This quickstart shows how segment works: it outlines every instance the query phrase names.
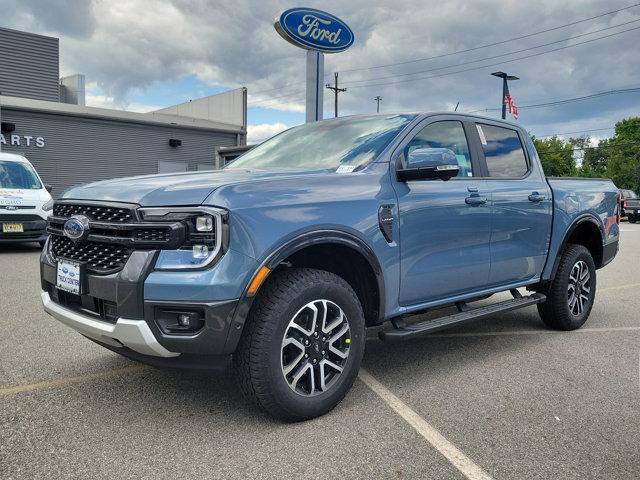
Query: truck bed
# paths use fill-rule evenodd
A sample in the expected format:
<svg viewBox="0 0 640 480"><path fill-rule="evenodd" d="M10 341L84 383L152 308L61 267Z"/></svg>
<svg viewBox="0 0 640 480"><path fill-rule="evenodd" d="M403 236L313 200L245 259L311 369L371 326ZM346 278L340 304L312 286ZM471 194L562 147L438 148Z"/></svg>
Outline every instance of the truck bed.
<svg viewBox="0 0 640 480"><path fill-rule="evenodd" d="M591 217L597 221L601 231L604 246L617 242L619 235L619 230L617 222L618 205L617 188L611 180L598 178L562 177L547 177L547 181L552 191L553 199L554 216L549 251L549 259L543 273L543 278L547 279L551 277L554 261L562 246L562 242L569 227L580 217Z"/></svg>

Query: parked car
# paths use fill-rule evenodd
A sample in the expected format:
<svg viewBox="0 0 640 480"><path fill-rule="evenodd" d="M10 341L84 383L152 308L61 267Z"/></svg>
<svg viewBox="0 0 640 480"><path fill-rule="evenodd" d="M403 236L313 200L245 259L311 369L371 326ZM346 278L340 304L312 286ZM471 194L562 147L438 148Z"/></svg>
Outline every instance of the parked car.
<svg viewBox="0 0 640 480"><path fill-rule="evenodd" d="M5 153L0 153L0 243L39 242L43 247L47 238L46 227L46 220L53 207L53 202L49 186L44 185L38 174L29 161L23 156Z"/></svg>
<svg viewBox="0 0 640 480"><path fill-rule="evenodd" d="M130 358L156 365L188 368L222 365L230 358L240 388L261 407L278 418L295 421L323 415L340 402L356 378L365 347L365 328L389 322L379 335L383 341L404 340L470 321L535 304L545 325L567 331L582 327L591 312L596 292L596 270L608 264L617 253L619 233L617 189L609 180L545 178L532 140L520 125L474 116L448 113L355 116L297 126L250 150L221 171L151 176L105 181L70 189L56 202L49 223L50 238L41 258L43 309L62 322L105 347ZM406 325L406 315L456 305L460 313ZM514 298L473 307L468 303L501 291L510 291Z"/></svg>
<svg viewBox="0 0 640 480"><path fill-rule="evenodd" d="M636 223L640 216L640 200L635 192L631 190L625 189L620 189L621 197L621 216L626 216L630 223Z"/></svg>

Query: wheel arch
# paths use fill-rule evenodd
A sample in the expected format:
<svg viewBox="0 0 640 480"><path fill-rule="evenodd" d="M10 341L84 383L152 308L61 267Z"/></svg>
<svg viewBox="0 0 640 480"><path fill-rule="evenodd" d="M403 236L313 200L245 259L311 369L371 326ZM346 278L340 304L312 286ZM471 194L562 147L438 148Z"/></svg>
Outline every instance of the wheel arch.
<svg viewBox="0 0 640 480"><path fill-rule="evenodd" d="M555 259L550 279L555 277L562 255L568 244L577 244L582 245L589 250L594 260L596 268L602 268L604 260L603 256L604 244L603 240L604 236L603 230L601 225L597 218L590 214L585 214L574 221L567 230L564 237Z"/></svg>
<svg viewBox="0 0 640 480"><path fill-rule="evenodd" d="M317 230L299 235L279 246L271 252L256 270L256 275L264 266L270 270L264 278L255 292L251 294L245 289L236 309L226 344L226 351L232 352L240 339L244 325L255 299L274 271L292 266L322 269L337 274L351 285L362 304L367 326L383 323L385 308L385 286L383 272L377 257L372 249L364 240L353 234L339 230Z"/></svg>

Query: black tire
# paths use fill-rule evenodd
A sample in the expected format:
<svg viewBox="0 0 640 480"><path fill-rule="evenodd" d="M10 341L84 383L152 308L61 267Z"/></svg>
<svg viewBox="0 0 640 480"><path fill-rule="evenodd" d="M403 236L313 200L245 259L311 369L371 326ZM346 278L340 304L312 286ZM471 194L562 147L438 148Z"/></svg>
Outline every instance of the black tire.
<svg viewBox="0 0 640 480"><path fill-rule="evenodd" d="M291 268L272 274L253 305L237 350L232 358L236 379L243 394L272 416L285 421L301 421L320 416L330 411L343 399L355 380L359 370L365 346L365 322L360 302L350 285L337 275L321 270L302 268ZM346 335L350 339L342 338L342 346L348 353L342 364L342 371L334 376L328 384L326 390L307 396L294 390L298 385L290 386L290 380L285 373L285 348L282 342L291 331L291 322L310 304L324 300L343 311L349 329ZM319 354L317 347L309 360L303 359L293 374L307 368L320 368L319 364L310 367L306 364ZM312 370L308 376L320 375L320 370ZM328 368L325 363L322 373Z"/></svg>
<svg viewBox="0 0 640 480"><path fill-rule="evenodd" d="M588 318L594 303L596 291L596 268L590 252L582 245L569 244L564 250L555 276L551 283L542 291L547 297L546 302L537 306L541 319L548 327L559 330L574 330L580 328ZM585 264L588 272L588 280L581 280L579 287L574 285L573 292L584 293L587 299L579 304L572 302L574 298L570 289L570 283L575 283L572 278L580 276L574 275L576 267ZM580 299L579 294L576 303Z"/></svg>
<svg viewBox="0 0 640 480"><path fill-rule="evenodd" d="M635 224L637 222L637 218L635 214L630 214L629 213L628 218L629 223Z"/></svg>

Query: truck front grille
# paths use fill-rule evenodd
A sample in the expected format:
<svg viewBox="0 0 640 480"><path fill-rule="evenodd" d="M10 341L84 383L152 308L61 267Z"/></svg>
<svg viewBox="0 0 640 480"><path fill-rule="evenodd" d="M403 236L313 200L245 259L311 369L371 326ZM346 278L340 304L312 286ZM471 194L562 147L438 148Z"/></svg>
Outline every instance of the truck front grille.
<svg viewBox="0 0 640 480"><path fill-rule="evenodd" d="M87 205L82 204L60 203L55 203L53 212L54 216L65 217L69 217L73 215L81 214L86 215L89 219L97 221L125 223L130 222L135 220L135 215L133 210L128 208L122 208L115 206Z"/></svg>
<svg viewBox="0 0 640 480"><path fill-rule="evenodd" d="M51 241L52 251L56 258L64 258L86 264L88 270L95 273L104 274L116 272L122 269L130 255L132 250L126 247L114 244L88 241L89 242L76 243L66 237L55 235L51 235Z"/></svg>

